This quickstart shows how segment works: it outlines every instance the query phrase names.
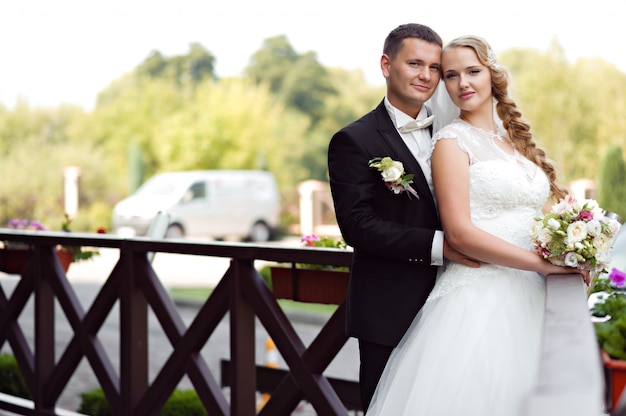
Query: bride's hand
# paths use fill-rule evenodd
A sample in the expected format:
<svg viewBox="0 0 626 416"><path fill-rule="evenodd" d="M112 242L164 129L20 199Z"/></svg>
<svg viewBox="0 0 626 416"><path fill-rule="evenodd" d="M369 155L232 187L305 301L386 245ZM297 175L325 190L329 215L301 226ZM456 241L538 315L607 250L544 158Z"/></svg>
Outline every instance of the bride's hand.
<svg viewBox="0 0 626 416"><path fill-rule="evenodd" d="M577 270L583 277L583 279L587 287L589 287L591 283L591 279L590 272L589 270Z"/></svg>
<svg viewBox="0 0 626 416"><path fill-rule="evenodd" d="M481 264L478 260L469 257L458 251L451 246L444 238L443 247L443 256L447 259L454 262L462 264L468 267L479 268Z"/></svg>

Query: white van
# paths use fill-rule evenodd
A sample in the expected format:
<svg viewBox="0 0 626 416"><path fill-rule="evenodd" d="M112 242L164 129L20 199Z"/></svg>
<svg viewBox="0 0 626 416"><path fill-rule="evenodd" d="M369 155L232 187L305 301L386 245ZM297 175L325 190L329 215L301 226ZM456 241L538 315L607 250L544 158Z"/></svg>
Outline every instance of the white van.
<svg viewBox="0 0 626 416"><path fill-rule="evenodd" d="M237 170L209 170L207 171L182 171L157 174L144 183L135 193L116 204L113 210L112 225L114 233L127 236L145 235L153 220L159 211L169 215L169 224L166 236L171 238L186 237L206 237L218 239L232 238L255 241L268 241L279 224L279 194L274 175L265 171Z"/></svg>

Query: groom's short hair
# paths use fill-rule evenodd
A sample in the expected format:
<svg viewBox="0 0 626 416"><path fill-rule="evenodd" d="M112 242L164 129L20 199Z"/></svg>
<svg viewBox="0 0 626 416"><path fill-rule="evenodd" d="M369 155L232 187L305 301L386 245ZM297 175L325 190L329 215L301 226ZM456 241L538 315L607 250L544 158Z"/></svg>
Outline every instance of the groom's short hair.
<svg viewBox="0 0 626 416"><path fill-rule="evenodd" d="M397 27L389 33L384 43L383 53L387 55L394 60L399 51L403 40L407 38L416 38L438 45L441 49L443 46L442 38L433 30L427 26L415 23L411 23L407 24L404 24Z"/></svg>

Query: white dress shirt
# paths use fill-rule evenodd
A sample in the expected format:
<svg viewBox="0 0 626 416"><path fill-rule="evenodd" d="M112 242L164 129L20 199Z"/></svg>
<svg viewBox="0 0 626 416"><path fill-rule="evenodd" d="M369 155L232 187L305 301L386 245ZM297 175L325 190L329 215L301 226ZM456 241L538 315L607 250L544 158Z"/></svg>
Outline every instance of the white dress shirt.
<svg viewBox="0 0 626 416"><path fill-rule="evenodd" d="M432 152L433 145L429 127L407 133L400 133L399 129L411 120L420 120L424 119L428 116L426 107L423 105L416 119L412 118L392 105L385 95L384 104L399 134L419 164L424 174L434 199L434 194L430 164L428 160ZM443 265L443 246L444 232L436 229L431 250L431 264L439 266Z"/></svg>

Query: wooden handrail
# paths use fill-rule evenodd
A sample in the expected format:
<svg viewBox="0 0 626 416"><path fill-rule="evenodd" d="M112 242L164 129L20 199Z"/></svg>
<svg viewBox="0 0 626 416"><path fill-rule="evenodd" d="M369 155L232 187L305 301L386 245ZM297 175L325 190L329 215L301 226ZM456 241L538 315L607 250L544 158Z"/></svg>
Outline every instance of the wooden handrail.
<svg viewBox="0 0 626 416"><path fill-rule="evenodd" d="M242 260L260 260L289 263L293 262L313 264L323 264L335 266L351 266L352 252L349 250L319 247L287 247L277 244L267 243L207 242L178 240L152 239L144 237L128 238L104 234L85 233L43 232L4 229L0 228L0 241L12 241L35 245L54 245L59 244L71 246L85 246L115 248L138 252L161 252L229 258L236 258Z"/></svg>

